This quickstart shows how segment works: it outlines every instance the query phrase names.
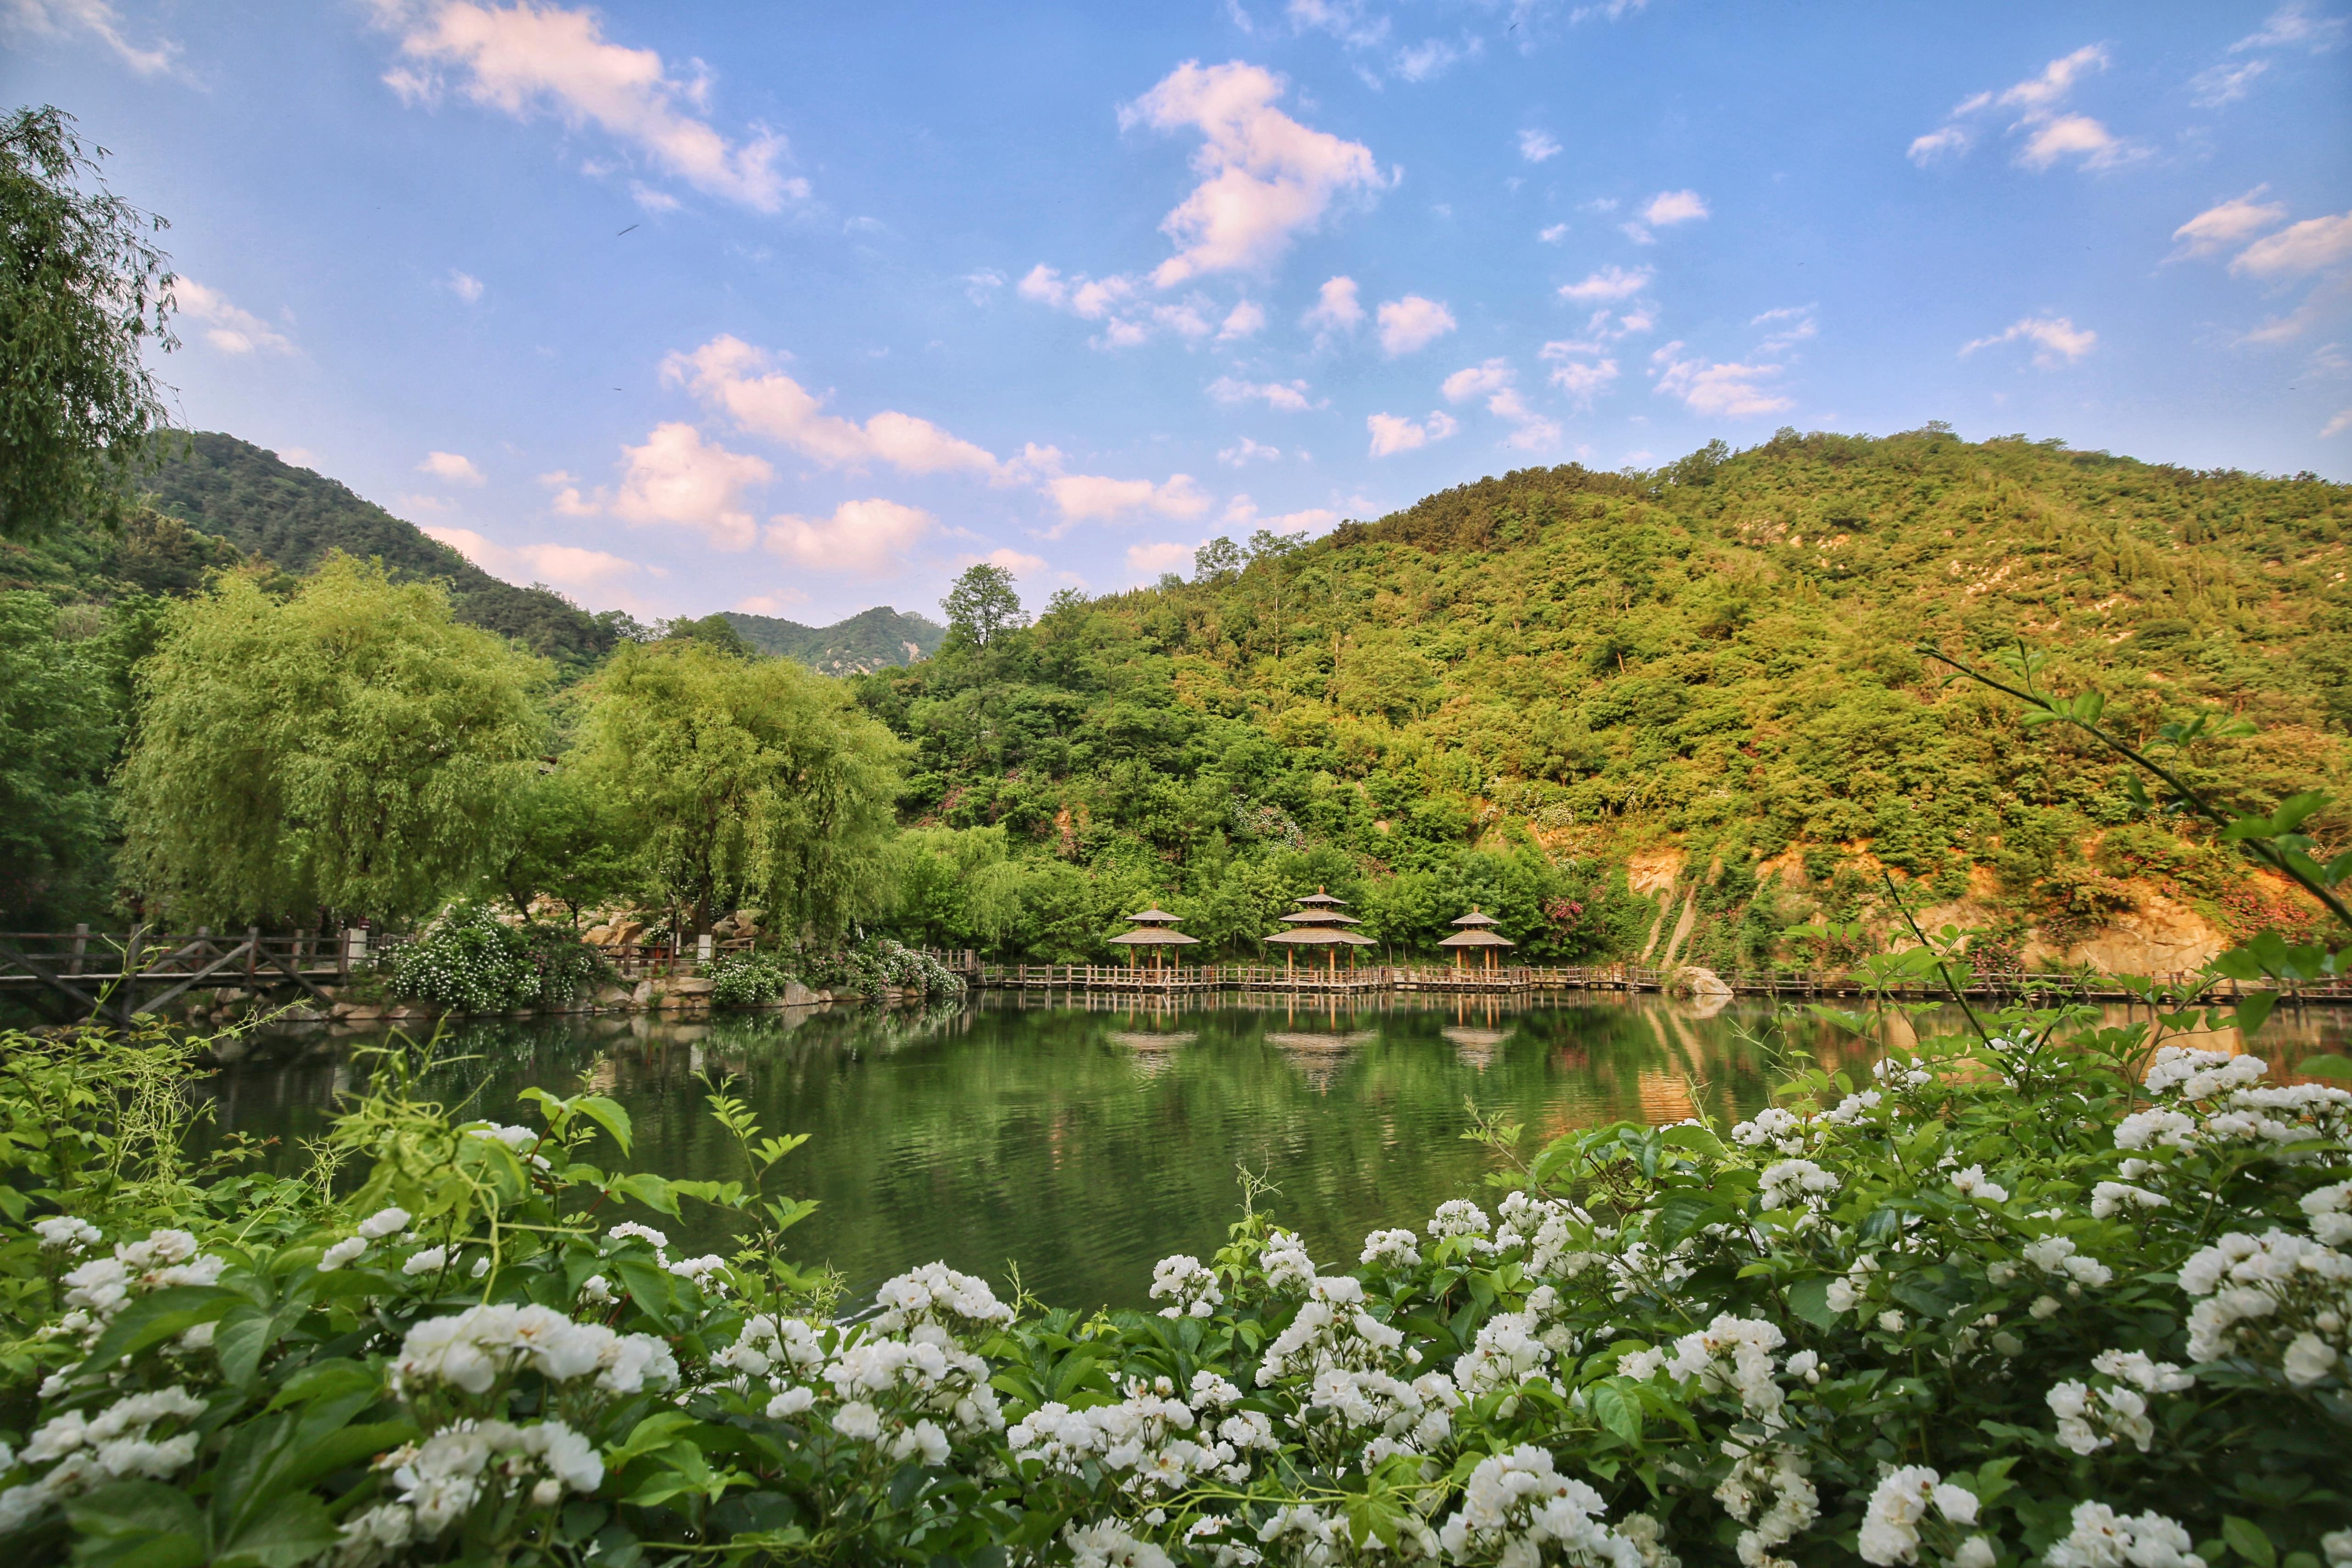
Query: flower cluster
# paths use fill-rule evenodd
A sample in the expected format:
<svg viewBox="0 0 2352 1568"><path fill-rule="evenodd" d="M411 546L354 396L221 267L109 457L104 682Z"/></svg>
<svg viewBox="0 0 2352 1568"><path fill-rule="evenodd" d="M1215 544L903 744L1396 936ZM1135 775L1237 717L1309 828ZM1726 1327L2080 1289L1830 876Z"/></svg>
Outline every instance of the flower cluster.
<svg viewBox="0 0 2352 1568"><path fill-rule="evenodd" d="M2204 1560L2191 1550L2189 1533L2175 1521L2152 1511L2128 1517L2117 1514L2109 1505L2085 1500L2073 1510L2069 1534L2051 1546L2044 1554L2045 1568L2205 1568Z"/></svg>
<svg viewBox="0 0 2352 1568"><path fill-rule="evenodd" d="M675 1386L680 1373L668 1345L656 1335L619 1333L601 1324L579 1322L547 1306L496 1303L473 1307L454 1315L424 1320L410 1327L390 1371L393 1389L404 1395L446 1389L478 1396L517 1372L530 1370L558 1384L588 1378L603 1393L623 1395Z"/></svg>
<svg viewBox="0 0 2352 1568"><path fill-rule="evenodd" d="M1509 1452L1481 1460L1465 1485L1462 1506L1439 1530L1439 1542L1454 1560L1492 1559L1507 1563L1556 1562L1585 1568L1644 1568L1644 1552L1637 1539L1607 1525L1604 1500L1587 1484L1558 1474L1550 1452L1523 1444Z"/></svg>
<svg viewBox="0 0 2352 1568"><path fill-rule="evenodd" d="M2179 1271L2181 1289L2197 1301L2189 1317L2189 1354L2200 1363L2233 1359L2277 1368L2291 1385L2307 1387L2336 1373L2346 1352L2347 1323L2352 1323L2352 1256L2319 1242L2274 1228L2259 1237L2231 1232L2190 1257Z"/></svg>
<svg viewBox="0 0 2352 1568"><path fill-rule="evenodd" d="M504 1420L467 1420L447 1426L419 1443L411 1443L378 1458L374 1468L386 1473L394 1500L375 1505L345 1521L340 1531L337 1568L360 1568L389 1559L413 1544L436 1541L485 1500L515 1498L540 1510L553 1509L570 1493L591 1493L602 1484L605 1467L590 1439L558 1419L515 1425Z"/></svg>
<svg viewBox="0 0 2352 1568"><path fill-rule="evenodd" d="M1976 1524L1980 1505L1975 1492L1945 1482L1937 1469L1916 1465L1894 1468L1881 1478L1867 1501L1857 1548L1864 1560L1881 1568L1917 1562L1924 1531L1933 1523L1966 1529ZM1968 1568L1973 1563L1990 1564L1994 1557L1988 1539L1980 1535L1955 1543L1950 1555L1958 1568Z"/></svg>
<svg viewBox="0 0 2352 1568"><path fill-rule="evenodd" d="M1156 1267L1150 1292L1151 1299L1172 1298L1171 1305L1160 1310L1162 1318L1209 1318L1223 1300L1214 1270L1202 1266L1194 1256L1177 1255L1162 1258Z"/></svg>
<svg viewBox="0 0 2352 1568"><path fill-rule="evenodd" d="M0 1534L23 1527L56 1502L118 1479L167 1480L194 1461L200 1436L191 1429L160 1439L153 1433L158 1422L186 1423L204 1413L205 1403L180 1386L125 1395L93 1418L76 1409L52 1418L35 1430L20 1458L26 1465L51 1467L37 1479L0 1490Z"/></svg>

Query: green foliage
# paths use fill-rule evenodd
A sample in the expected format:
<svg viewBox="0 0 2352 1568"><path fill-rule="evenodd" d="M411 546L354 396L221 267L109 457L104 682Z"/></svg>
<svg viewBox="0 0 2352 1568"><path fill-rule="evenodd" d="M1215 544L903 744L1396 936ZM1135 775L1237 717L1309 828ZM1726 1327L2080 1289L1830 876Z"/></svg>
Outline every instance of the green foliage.
<svg viewBox="0 0 2352 1568"><path fill-rule="evenodd" d="M288 573L307 576L336 552L380 561L396 582L444 582L457 620L520 642L571 676L583 673L634 631L625 616L592 616L546 586L516 587L481 570L457 552L336 482L225 433L198 432L154 452L140 479L162 510Z"/></svg>
<svg viewBox="0 0 2352 1568"><path fill-rule="evenodd" d="M142 725L122 773L126 878L153 909L215 925L310 914L322 907L389 919L419 914L495 864L506 840L509 807L530 774L545 726L531 700L544 669L479 630L457 625L437 586L392 582L381 568L336 556L282 603L240 574L170 610L164 643L141 670Z"/></svg>
<svg viewBox="0 0 2352 1568"><path fill-rule="evenodd" d="M560 767L528 777L515 795L501 858L491 874L492 884L524 915L543 897L562 903L575 927L584 910L632 894L644 880L643 866L615 812L599 790L589 787L577 772Z"/></svg>
<svg viewBox="0 0 2352 1568"><path fill-rule="evenodd" d="M391 987L397 995L454 1011L490 1014L539 1005L557 1005L577 999L611 973L602 957L568 929L502 921L486 907L462 902L444 911L415 938L394 948L390 954Z"/></svg>
<svg viewBox="0 0 2352 1568"><path fill-rule="evenodd" d="M625 647L589 686L577 767L582 786L605 802L662 893L693 912L694 929L706 929L719 911L748 903L767 910L777 929L829 938L880 907L887 893L882 854L890 833L897 747L886 731L856 711L838 686L783 659L740 660L690 639Z"/></svg>
<svg viewBox="0 0 2352 1568"><path fill-rule="evenodd" d="M153 239L167 225L104 190L99 170L106 150L86 148L63 111L24 108L0 120L0 537L31 537L73 523L114 522L128 510L126 479L148 436L170 423L162 388L142 357L149 342L166 351L177 346L168 329L174 279Z"/></svg>
<svg viewBox="0 0 2352 1568"><path fill-rule="evenodd" d="M2178 857L2142 839L2129 866L2101 838L2137 812L2105 751L2078 733L2034 728L1993 692L1945 685L1914 644L1965 654L2030 632L2062 689L2101 692L2116 732L2140 740L2222 705L2258 722L2258 737L2209 732L2192 745L2184 774L2234 812L2268 811L2313 780L2344 795L2347 699L2326 670L2352 668L2352 589L2324 566L2352 519L2346 486L2175 468L2013 438L1970 444L1931 430L1879 439L1788 433L1742 453L1711 448L1653 476L1530 469L1446 491L1378 522L1344 524L1327 539L1206 551L1192 582L1098 598L1065 595L1033 626L856 680L861 701L915 748L900 806L923 826L1003 828L1010 862L1146 888L1171 909L1229 907L1231 869L1312 845L1349 861L1405 944L1426 950L1433 899L1499 898L1494 863L1463 864L1464 852L1549 858L1562 885L1497 913L1523 949L1634 955L1651 921L1603 896L1564 941L1538 913L1554 900L1583 907L1633 852L1677 846L1702 891L1688 954L1725 965L1769 963L1780 924L1877 917L1875 864L1958 898L1979 865L2000 872L1991 900L2002 941L2081 931L2111 900L2168 892L2236 934L2288 911L2251 889L2212 826L2167 823ZM1443 893L1384 888L1389 879L1434 878ZM2342 834L2340 807L2312 824L2320 839Z"/></svg>
<svg viewBox="0 0 2352 1568"><path fill-rule="evenodd" d="M720 954L706 971L714 984L710 998L715 1006L757 1006L779 998L798 976L777 954L751 952Z"/></svg>
<svg viewBox="0 0 2352 1568"><path fill-rule="evenodd" d="M27 923L86 913L110 889L91 885L105 868L110 838L105 775L113 760L118 734L104 650L91 639L60 637L58 611L46 596L29 593L0 593L0 913Z"/></svg>
<svg viewBox="0 0 2352 1568"><path fill-rule="evenodd" d="M1010 570L982 562L964 570L941 605L947 615L950 636L961 637L976 647L984 646L1006 632L1026 626L1028 619L1016 593Z"/></svg>

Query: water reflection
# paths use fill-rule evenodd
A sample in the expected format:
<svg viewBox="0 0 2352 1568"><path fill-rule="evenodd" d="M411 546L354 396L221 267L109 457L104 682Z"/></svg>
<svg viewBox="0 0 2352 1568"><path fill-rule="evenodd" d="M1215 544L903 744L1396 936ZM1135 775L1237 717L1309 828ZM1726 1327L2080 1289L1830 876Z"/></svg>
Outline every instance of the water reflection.
<svg viewBox="0 0 2352 1568"><path fill-rule="evenodd" d="M800 1259L832 1262L862 1292L897 1270L936 1257L1002 1282L1013 1260L1029 1286L1055 1303L1141 1305L1159 1257L1214 1250L1237 1206L1236 1166L1266 1173L1280 1189L1271 1206L1327 1263L1350 1261L1370 1229L1421 1223L1444 1198L1479 1193L1490 1156L1463 1137L1471 1105L1528 1123L1530 1142L1614 1120L1738 1119L1766 1102L1776 1049L1803 1050L1826 1068L1863 1071L1874 1049L1822 1023L1742 999L1715 1014L1655 997L1595 996L1571 1005L1475 1000L1213 998L1067 1005L1039 996L988 994L970 1007L885 1013L843 1009L731 1015L692 1025L640 1017L478 1021L451 1029L429 1089L449 1105L512 1121L515 1094L531 1084L568 1092L584 1081L625 1104L638 1128L637 1165L691 1178L740 1176L734 1152L707 1119L699 1074L730 1076L770 1130L813 1135L782 1168L783 1184L822 1205L791 1237ZM371 1038L312 1027L259 1042L252 1057L209 1080L219 1130L277 1139L280 1164L295 1167L356 1075L351 1049ZM2260 1043L2273 1058L2342 1047L2338 1017L2315 1010L2275 1018ZM666 1227L696 1251L726 1245L726 1229L707 1214Z"/></svg>

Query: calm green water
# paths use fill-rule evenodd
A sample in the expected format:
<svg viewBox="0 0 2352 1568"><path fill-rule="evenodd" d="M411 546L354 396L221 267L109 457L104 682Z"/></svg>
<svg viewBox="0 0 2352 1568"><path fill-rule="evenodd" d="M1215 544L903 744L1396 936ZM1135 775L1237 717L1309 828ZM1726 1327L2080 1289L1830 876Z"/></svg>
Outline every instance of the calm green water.
<svg viewBox="0 0 2352 1568"><path fill-rule="evenodd" d="M641 1017L486 1021L454 1029L444 1044L474 1058L438 1068L435 1092L479 1114L522 1121L513 1097L527 1085L571 1091L583 1078L626 1106L637 1124L636 1165L683 1178L740 1175L707 1116L697 1072L731 1075L770 1130L812 1135L784 1164L782 1187L822 1205L789 1238L800 1261L831 1263L861 1295L895 1272L935 1258L1003 1284L1013 1261L1028 1287L1055 1305L1143 1305L1158 1258L1214 1250L1238 1207L1237 1165L1266 1173L1281 1189L1270 1206L1307 1238L1318 1261L1351 1262L1370 1229L1421 1223L1446 1197L1478 1194L1493 1158L1464 1138L1466 1100L1528 1124L1529 1141L1620 1118L1670 1122L1701 1108L1729 1120L1764 1104L1769 1080L1754 1037L1768 1010L1741 1005L1709 1018L1677 1002L1611 998L1580 1005L1417 1005L1083 1008L992 994L974 1005L926 1013L846 1010L726 1016L705 1025L665 1025ZM354 1086L349 1050L370 1037L312 1030L278 1037L208 1081L218 1130L280 1139L289 1163L297 1141L322 1130L337 1092ZM664 1226L696 1248L726 1243L723 1228L691 1223ZM1801 1044L1834 1066L1842 1047L1809 1028Z"/></svg>

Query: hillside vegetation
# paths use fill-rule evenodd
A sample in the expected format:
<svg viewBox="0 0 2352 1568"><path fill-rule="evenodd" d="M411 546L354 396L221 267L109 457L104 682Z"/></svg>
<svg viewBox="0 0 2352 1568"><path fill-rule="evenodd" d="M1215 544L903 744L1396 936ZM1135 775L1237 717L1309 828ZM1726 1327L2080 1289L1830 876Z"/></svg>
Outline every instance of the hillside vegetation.
<svg viewBox="0 0 2352 1568"><path fill-rule="evenodd" d="M939 650L947 629L921 616L878 605L824 627L810 627L790 620L730 611L722 616L742 639L760 653L791 658L827 675L840 676L870 672L885 667L908 665Z"/></svg>
<svg viewBox="0 0 2352 1568"><path fill-rule="evenodd" d="M2351 489L2328 482L2189 471L2015 437L1969 444L1935 428L1882 439L1788 432L1738 455L1717 445L1649 476L1560 468L1479 480L1304 546L1270 537L1204 549L1193 579L1097 601L1060 595L1034 626L857 681L862 700L915 747L902 806L940 868L904 918L935 940L1011 920L988 879L1063 884L1019 929L1027 946L1076 957L1120 897L1149 886L1208 935L1244 947L1305 876L1357 897L1376 937L1422 949L1470 901L1483 902L1535 956L1664 954L1668 915L1688 905L1679 957L1737 966L1823 957L1835 942L1784 939L1800 923L1876 916L1882 870L1959 918L1996 929L2011 955L2064 954L2116 922L2150 914L2221 933L2302 912L2213 845L2133 817L2112 763L2059 731L2022 730L2009 701L1947 679L1914 645L1979 658L2021 637L2056 656L2045 680L2107 694L2110 720L2143 741L2165 720L2217 709L2260 724L2259 736L2201 746L2191 773L2263 806L2315 781L2342 784L2352 700Z"/></svg>

